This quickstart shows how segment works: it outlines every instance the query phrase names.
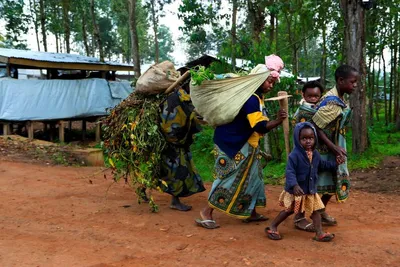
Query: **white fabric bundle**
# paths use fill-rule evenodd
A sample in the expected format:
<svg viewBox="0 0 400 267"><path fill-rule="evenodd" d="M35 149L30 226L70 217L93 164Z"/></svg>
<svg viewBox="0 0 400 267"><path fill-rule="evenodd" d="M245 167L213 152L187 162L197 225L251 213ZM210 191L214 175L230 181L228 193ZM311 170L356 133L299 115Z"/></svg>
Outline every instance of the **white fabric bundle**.
<svg viewBox="0 0 400 267"><path fill-rule="evenodd" d="M215 80L204 80L200 86L190 85L190 93L193 104L198 112L210 125L215 126L226 124L232 121L245 103L264 82L272 72L265 65L259 64L248 75L240 77Z"/></svg>

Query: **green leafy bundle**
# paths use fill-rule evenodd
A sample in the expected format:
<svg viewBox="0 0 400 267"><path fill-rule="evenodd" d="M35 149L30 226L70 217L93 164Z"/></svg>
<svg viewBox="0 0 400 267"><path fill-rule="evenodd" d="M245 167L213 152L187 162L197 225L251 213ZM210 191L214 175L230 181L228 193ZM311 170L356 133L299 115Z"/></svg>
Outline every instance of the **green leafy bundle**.
<svg viewBox="0 0 400 267"><path fill-rule="evenodd" d="M200 66L197 70L195 69L191 69L190 71L191 77L191 81L192 85L201 85L204 80L213 80L215 77L214 72L209 68L205 68L204 66Z"/></svg>
<svg viewBox="0 0 400 267"><path fill-rule="evenodd" d="M159 189L159 182L158 178L160 173L161 159L161 153L166 145L166 141L159 129L159 106L162 100L161 95L151 96L146 96L136 93L132 93L128 98L123 101L111 111L109 116L103 122L103 136L104 140L103 149L108 158L108 163L113 170L114 180L118 181L122 178L136 189L139 199L139 203L143 201L146 197L143 189ZM158 211L158 208L150 194L149 203L150 207L153 212Z"/></svg>

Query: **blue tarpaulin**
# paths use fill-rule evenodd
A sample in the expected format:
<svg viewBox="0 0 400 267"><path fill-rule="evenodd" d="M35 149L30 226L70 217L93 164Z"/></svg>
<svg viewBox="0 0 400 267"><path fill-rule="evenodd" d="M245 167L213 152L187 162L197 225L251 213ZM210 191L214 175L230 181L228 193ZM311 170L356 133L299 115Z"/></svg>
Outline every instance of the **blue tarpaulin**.
<svg viewBox="0 0 400 267"><path fill-rule="evenodd" d="M60 80L22 80L6 78L0 80L0 120L16 121L39 120L49 120L75 118L107 115L106 109L112 108L118 104L130 94L133 90L129 82L113 82L102 79Z"/></svg>

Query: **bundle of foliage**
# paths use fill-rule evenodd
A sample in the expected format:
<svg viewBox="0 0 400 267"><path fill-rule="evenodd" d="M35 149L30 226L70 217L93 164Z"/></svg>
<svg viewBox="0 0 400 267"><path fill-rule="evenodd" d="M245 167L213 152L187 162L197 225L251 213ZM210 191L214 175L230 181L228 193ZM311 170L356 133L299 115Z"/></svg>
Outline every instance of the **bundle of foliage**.
<svg viewBox="0 0 400 267"><path fill-rule="evenodd" d="M158 208L151 195L151 190L156 189L160 190L158 177L160 173L161 159L161 153L164 148L166 143L165 139L159 129L159 106L162 100L161 95L149 96L145 96L133 92L130 96L109 112L111 113L103 122L104 142L103 149L108 159L108 163L113 170L113 177L116 182L122 179L136 189L139 203L145 200L144 189L149 189L149 204L152 211L157 212Z"/></svg>

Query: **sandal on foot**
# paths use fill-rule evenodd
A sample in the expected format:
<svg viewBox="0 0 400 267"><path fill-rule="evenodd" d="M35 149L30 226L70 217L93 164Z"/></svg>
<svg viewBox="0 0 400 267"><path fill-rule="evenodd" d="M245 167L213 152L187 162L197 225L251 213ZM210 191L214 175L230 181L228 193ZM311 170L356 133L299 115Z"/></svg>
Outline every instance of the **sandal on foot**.
<svg viewBox="0 0 400 267"><path fill-rule="evenodd" d="M313 240L320 242L329 242L333 240L335 236L334 234L331 234L328 232L324 233L322 235L318 236L317 235L313 237Z"/></svg>
<svg viewBox="0 0 400 267"><path fill-rule="evenodd" d="M186 211L184 212L189 211L192 209L192 206L185 205L180 207L175 205L170 205L170 209L172 209L180 211Z"/></svg>
<svg viewBox="0 0 400 267"><path fill-rule="evenodd" d="M295 227L297 229L308 232L315 232L315 228L312 222L307 224L308 225L303 226L300 226L300 221L306 220L306 218L302 218L294 221Z"/></svg>
<svg viewBox="0 0 400 267"><path fill-rule="evenodd" d="M265 229L265 233L266 233L268 238L272 240L281 240L282 238L282 237L279 233L278 231L271 230L270 227L266 227Z"/></svg>
<svg viewBox="0 0 400 267"><path fill-rule="evenodd" d="M321 223L322 223L329 226L333 226L337 225L337 223L336 219L332 217L327 214L325 215L321 215Z"/></svg>
<svg viewBox="0 0 400 267"><path fill-rule="evenodd" d="M215 229L221 227L213 220L206 220L196 219L195 221L198 226L208 229Z"/></svg>
<svg viewBox="0 0 400 267"><path fill-rule="evenodd" d="M257 222L266 221L270 218L268 218L261 214L257 214L255 218L249 217L241 221L244 223Z"/></svg>

